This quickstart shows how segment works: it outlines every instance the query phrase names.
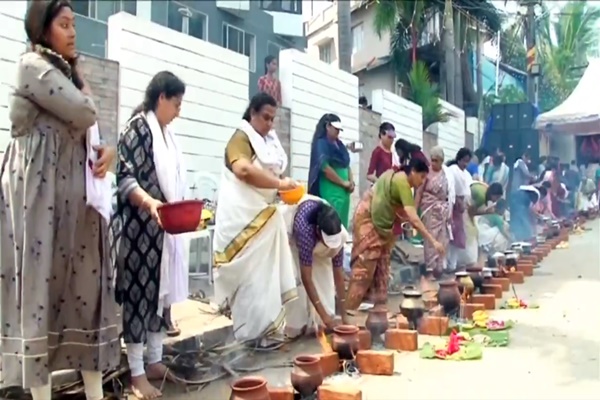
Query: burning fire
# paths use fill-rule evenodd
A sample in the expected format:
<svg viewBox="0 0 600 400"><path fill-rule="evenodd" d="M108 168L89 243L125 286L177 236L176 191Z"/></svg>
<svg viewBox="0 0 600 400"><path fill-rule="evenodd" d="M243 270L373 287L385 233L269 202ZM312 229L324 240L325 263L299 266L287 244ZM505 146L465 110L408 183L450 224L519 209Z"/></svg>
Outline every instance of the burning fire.
<svg viewBox="0 0 600 400"><path fill-rule="evenodd" d="M324 354L333 352L333 350L327 339L325 332L325 330L321 328L317 328L317 338L321 347L322 351Z"/></svg>

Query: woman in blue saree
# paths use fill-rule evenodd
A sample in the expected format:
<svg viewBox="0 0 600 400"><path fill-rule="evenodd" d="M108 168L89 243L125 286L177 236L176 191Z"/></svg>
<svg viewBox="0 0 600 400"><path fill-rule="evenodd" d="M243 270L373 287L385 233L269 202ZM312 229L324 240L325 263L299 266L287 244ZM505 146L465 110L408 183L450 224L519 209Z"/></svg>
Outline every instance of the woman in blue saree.
<svg viewBox="0 0 600 400"><path fill-rule="evenodd" d="M320 197L328 202L337 212L345 228L348 229L350 206L350 194L354 191L355 185L350 167L350 156L348 150L338 137L343 130L340 118L334 114L324 114L318 122L311 146L308 189L309 194Z"/></svg>
<svg viewBox="0 0 600 400"><path fill-rule="evenodd" d="M521 185L518 190L511 195L510 202L510 231L516 241L528 241L536 237L536 214L533 210L532 207L546 196L547 192L545 187L540 186L536 187L532 185Z"/></svg>

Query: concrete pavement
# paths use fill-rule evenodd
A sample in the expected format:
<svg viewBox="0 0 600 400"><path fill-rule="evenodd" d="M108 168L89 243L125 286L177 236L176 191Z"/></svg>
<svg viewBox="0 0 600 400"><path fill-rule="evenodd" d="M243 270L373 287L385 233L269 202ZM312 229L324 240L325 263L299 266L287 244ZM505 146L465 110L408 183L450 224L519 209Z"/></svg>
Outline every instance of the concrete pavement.
<svg viewBox="0 0 600 400"><path fill-rule="evenodd" d="M363 376L356 380L348 379L348 384L356 384L362 388L364 400L396 400L400 398L419 400L520 399L543 400L562 399L579 400L600 398L600 314L598 307L600 300L600 221L594 221L586 225L593 230L579 236L571 236L569 249L555 250L543 261L540 269L535 270L535 276L527 279L525 284L517 286L518 295L528 302L539 304L539 309L507 311L502 309L491 313L495 318L516 320L517 324L511 332L511 345L506 348L485 348L483 360L458 362L419 359L418 353L397 353L395 361L396 375L389 377ZM199 393L180 394L181 389L166 388L164 397L172 400L211 399L227 399L229 395L228 379L210 384ZM269 355L269 359L289 359L296 354L320 352L316 339L293 345L289 351ZM261 372L274 386L289 383L289 369L279 368ZM424 342L427 338L422 336L419 341Z"/></svg>

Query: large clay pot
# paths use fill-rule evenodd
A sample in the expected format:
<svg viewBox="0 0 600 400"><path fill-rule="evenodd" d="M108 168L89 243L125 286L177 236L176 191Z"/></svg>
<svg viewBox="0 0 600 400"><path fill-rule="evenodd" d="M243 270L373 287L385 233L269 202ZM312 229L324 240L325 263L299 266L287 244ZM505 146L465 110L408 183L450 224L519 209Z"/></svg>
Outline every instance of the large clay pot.
<svg viewBox="0 0 600 400"><path fill-rule="evenodd" d="M387 308L383 305L378 305L369 311L368 316L365 323L365 326L369 331L371 333L372 341L380 343L382 342L381 337L387 330L389 326L387 311Z"/></svg>
<svg viewBox="0 0 600 400"><path fill-rule="evenodd" d="M338 353L340 359L347 360L353 360L355 355L359 348L359 339L358 335L359 329L357 326L349 325L340 325L333 329L334 333L333 335L332 346L333 350Z"/></svg>
<svg viewBox="0 0 600 400"><path fill-rule="evenodd" d="M506 253L510 253L506 255L506 267L511 268L511 267L515 267L516 268L518 261L518 256L516 253L507 251Z"/></svg>
<svg viewBox="0 0 600 400"><path fill-rule="evenodd" d="M446 315L449 315L455 313L459 310L461 301L460 293L458 287L458 283L454 280L447 280L439 283L438 298L438 302L442 307Z"/></svg>
<svg viewBox="0 0 600 400"><path fill-rule="evenodd" d="M469 275L474 285L475 290L481 291L484 280L482 269L475 267L470 267L472 268L467 268L466 271Z"/></svg>
<svg viewBox="0 0 600 400"><path fill-rule="evenodd" d="M267 380L259 376L248 376L235 380L231 385L231 394L229 400L270 400L270 395L267 386Z"/></svg>
<svg viewBox="0 0 600 400"><path fill-rule="evenodd" d="M302 397L306 397L312 395L323 382L323 374L320 363L319 357L310 355L300 355L295 358L293 363L294 365L291 375L291 383L294 388Z"/></svg>
<svg viewBox="0 0 600 400"><path fill-rule="evenodd" d="M425 304L422 297L422 293L412 286L408 286L402 291L403 299L400 305L401 314L406 317L409 323L409 328L416 330L418 325L418 322L425 312Z"/></svg>

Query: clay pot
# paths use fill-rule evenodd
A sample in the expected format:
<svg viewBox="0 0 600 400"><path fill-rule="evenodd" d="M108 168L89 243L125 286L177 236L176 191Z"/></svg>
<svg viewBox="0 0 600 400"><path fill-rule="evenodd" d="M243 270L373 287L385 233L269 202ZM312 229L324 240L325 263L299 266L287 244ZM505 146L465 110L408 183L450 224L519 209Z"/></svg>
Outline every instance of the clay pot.
<svg viewBox="0 0 600 400"><path fill-rule="evenodd" d="M518 262L518 256L516 253L512 252L506 251L506 264L505 262L506 267L510 268L511 267L516 267L516 266Z"/></svg>
<svg viewBox="0 0 600 400"><path fill-rule="evenodd" d="M454 313L459 310L461 301L461 296L458 287L458 283L454 280L447 280L439 283L438 298L438 303L442 306L445 313L447 315Z"/></svg>
<svg viewBox="0 0 600 400"><path fill-rule="evenodd" d="M319 357L310 355L300 355L295 358L293 363L294 367L291 373L291 383L294 388L302 397L306 397L312 395L323 382L323 374L320 363Z"/></svg>
<svg viewBox="0 0 600 400"><path fill-rule="evenodd" d="M387 311L388 311L386 307L382 305L378 305L369 311L368 316L366 320L365 325L371 334L373 342L381 342L381 337L387 330L389 326Z"/></svg>
<svg viewBox="0 0 600 400"><path fill-rule="evenodd" d="M481 291L483 283L484 283L484 278L482 270L478 268L474 267L470 268L467 268L466 271L469 275L474 285L474 289Z"/></svg>
<svg viewBox="0 0 600 400"><path fill-rule="evenodd" d="M359 338L358 336L359 328L352 325L340 325L333 329L334 333L333 335L332 346L333 350L338 353L340 359L345 360L353 360L355 355L359 348Z"/></svg>
<svg viewBox="0 0 600 400"><path fill-rule="evenodd" d="M415 289L414 286L408 286L402 291L403 299L400 305L401 314L406 317L409 323L409 329L412 329L416 330L420 319L424 314L426 307L421 292Z"/></svg>
<svg viewBox="0 0 600 400"><path fill-rule="evenodd" d="M231 394L229 400L270 400L270 395L267 386L267 381L263 377L257 376L248 376L235 380L231 385Z"/></svg>
<svg viewBox="0 0 600 400"><path fill-rule="evenodd" d="M460 271L455 273L455 279L458 284L458 288L460 293L465 295L468 298L473 294L475 287L473 282L468 272L464 271Z"/></svg>

